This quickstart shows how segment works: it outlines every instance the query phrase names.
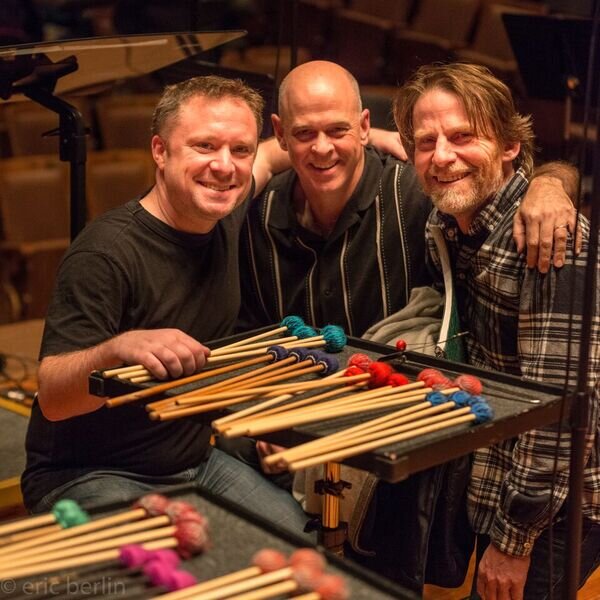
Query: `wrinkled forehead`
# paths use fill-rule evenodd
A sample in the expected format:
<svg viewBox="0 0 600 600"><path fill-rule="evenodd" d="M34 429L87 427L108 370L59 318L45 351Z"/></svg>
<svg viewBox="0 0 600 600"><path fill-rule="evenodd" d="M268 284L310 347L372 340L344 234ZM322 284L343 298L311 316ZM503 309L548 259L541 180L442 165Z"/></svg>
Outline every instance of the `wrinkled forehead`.
<svg viewBox="0 0 600 600"><path fill-rule="evenodd" d="M417 135L420 129L429 126L434 122L449 127L461 127L469 129L478 136L487 137L493 137L493 128L491 118L481 107L477 107L477 99L464 97L452 90L437 86L425 90L416 100L413 107L412 116L413 134Z"/></svg>
<svg viewBox="0 0 600 600"><path fill-rule="evenodd" d="M181 126L186 127L201 124L228 127L235 125L243 129L246 136L256 142L258 138L258 125L256 117L250 106L242 99L232 96L214 97L198 94L187 99L181 103L176 112L169 116L166 125L170 132Z"/></svg>

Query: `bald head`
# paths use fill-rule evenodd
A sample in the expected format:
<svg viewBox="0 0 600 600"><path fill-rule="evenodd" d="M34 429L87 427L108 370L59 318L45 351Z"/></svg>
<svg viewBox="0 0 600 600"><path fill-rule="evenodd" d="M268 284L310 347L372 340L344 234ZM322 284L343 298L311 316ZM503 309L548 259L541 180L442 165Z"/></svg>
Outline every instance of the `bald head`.
<svg viewBox="0 0 600 600"><path fill-rule="evenodd" d="M346 69L328 61L313 61L299 66L291 71L280 86L279 115L272 115L273 128L282 149L286 150L298 178L297 199L303 195L310 206L315 220L323 231L331 231L341 211L353 193L363 172L365 161L365 146L368 142L370 123L368 110L361 108L360 95L356 80Z"/></svg>
<svg viewBox="0 0 600 600"><path fill-rule="evenodd" d="M296 97L308 97L319 96L323 94L330 94L340 99L350 99L355 102L357 114L362 111L362 105L358 83L349 71L337 64L327 61L312 61L302 64L290 71L280 84L278 110L280 118L285 120L294 109Z"/></svg>

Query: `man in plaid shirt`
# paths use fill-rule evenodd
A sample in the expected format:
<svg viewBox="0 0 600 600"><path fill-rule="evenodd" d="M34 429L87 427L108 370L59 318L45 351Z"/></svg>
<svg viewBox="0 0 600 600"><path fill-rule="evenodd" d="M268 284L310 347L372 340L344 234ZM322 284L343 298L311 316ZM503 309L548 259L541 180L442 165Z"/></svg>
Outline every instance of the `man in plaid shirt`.
<svg viewBox="0 0 600 600"><path fill-rule="evenodd" d="M588 253L589 225L582 217L583 250L576 258L569 238L565 267L544 273L529 269L512 236L512 219L527 188L532 168L533 133L530 119L517 114L509 89L485 68L476 65L456 64L422 67L401 89L394 104L394 115L405 148L415 165L421 185L436 205L428 220L428 247L431 266L441 282L439 254L434 237L446 244L451 262L462 329L470 332L465 341L469 363L531 379L559 385L576 384L585 282L584 271ZM470 523L478 536L478 547L485 547L477 577L477 591L484 599L541 599L549 596L548 524L554 521L554 590L558 599L564 586L564 555L565 501L568 491L570 435L555 425L527 432L516 438L475 452L467 500ZM600 560L600 458L598 428L598 388L590 393L583 508L582 567L581 586ZM600 363L600 305L598 288L594 289L594 300L589 387L593 391Z"/></svg>

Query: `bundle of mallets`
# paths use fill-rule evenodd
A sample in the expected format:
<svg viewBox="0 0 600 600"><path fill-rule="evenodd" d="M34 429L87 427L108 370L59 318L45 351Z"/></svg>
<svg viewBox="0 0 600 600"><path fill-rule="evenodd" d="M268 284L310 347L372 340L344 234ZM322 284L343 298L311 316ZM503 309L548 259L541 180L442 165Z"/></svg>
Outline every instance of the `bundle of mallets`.
<svg viewBox="0 0 600 600"><path fill-rule="evenodd" d="M481 382L470 375L461 375L453 382L434 369L427 369L421 372L414 383L410 383L404 375L394 372L390 364L372 361L367 355L360 354L350 357L348 368L331 376L342 383L346 380L349 384L330 391L289 401L289 395L276 397L212 422L214 430L225 437L254 436L316 422L323 422L351 415L367 415L372 412L387 411L385 415L271 456L266 459L266 463L279 464L293 471L320 464L340 460L388 445L465 423L479 423L492 419L492 411L486 402L478 395L481 391ZM291 386L287 390L288 394L295 392Z"/></svg>
<svg viewBox="0 0 600 600"><path fill-rule="evenodd" d="M17 520L0 527L0 579L28 578L28 584L33 585L31 576L83 567L87 565L102 565L97 569L72 571L64 575L72 580L76 577L92 577L95 570L99 571L108 567L119 568L121 564L131 568L140 568L153 584L168 589L178 589L196 582L189 574L178 571L179 559L170 553L156 551L174 548L183 559L202 552L208 547L208 522L191 504L176 500L172 501L158 494L150 494L139 499L129 510L93 520L71 500L58 501L49 514Z"/></svg>
<svg viewBox="0 0 600 600"><path fill-rule="evenodd" d="M270 549L263 549L255 554L250 567L190 587L183 590L161 596L165 600L226 600L264 600L270 598L294 598L294 600L345 600L350 596L343 577L325 573L326 562L322 555L313 549L302 548L292 553L288 560L281 552Z"/></svg>
<svg viewBox="0 0 600 600"><path fill-rule="evenodd" d="M259 363L265 360L268 348L275 343L286 348L291 348L300 346L313 348L318 347L324 347L330 352L339 352L347 342L343 329L334 325L327 325L318 331L304 323L301 317L292 315L284 318L278 327L237 341L213 350L207 360L207 366L254 357L258 359L245 361L248 366ZM102 371L102 375L107 378L114 377L134 383L144 383L152 380L150 373L141 365L131 365ZM163 391L172 387L177 387L170 384L177 382L179 386L242 367L238 365L234 369L228 368L213 371L207 370L201 374L179 379L169 383L170 387L163 387L158 391ZM288 334L283 337L279 334Z"/></svg>

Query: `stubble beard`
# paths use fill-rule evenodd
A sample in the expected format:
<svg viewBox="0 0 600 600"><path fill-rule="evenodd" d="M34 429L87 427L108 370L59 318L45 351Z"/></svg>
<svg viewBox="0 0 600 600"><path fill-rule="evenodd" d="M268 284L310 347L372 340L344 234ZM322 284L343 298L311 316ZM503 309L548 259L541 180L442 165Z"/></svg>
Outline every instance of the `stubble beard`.
<svg viewBox="0 0 600 600"><path fill-rule="evenodd" d="M425 186L425 191L431 198L433 203L440 212L451 215L471 214L486 203L498 190L502 184L503 176L501 168L490 164L475 171L469 176L471 180L470 185L466 190L453 189L443 190L429 184Z"/></svg>

